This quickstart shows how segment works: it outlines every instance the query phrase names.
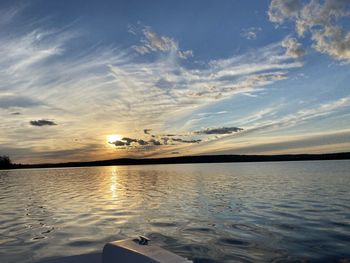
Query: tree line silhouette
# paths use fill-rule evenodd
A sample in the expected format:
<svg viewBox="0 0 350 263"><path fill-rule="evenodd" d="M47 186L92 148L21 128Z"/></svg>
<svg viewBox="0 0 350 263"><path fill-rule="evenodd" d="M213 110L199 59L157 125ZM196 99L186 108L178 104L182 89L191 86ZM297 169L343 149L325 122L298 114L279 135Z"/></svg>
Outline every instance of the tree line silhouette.
<svg viewBox="0 0 350 263"><path fill-rule="evenodd" d="M12 163L8 155L0 156L0 169L9 169L32 168L78 167L97 166L120 165L144 165L167 164L196 163L214 163L237 162L269 162L292 161L330 160L350 160L350 152L344 152L342 153L314 154L296 154L274 155L213 155L191 156L156 158L150 158L138 159L126 158L106 160L83 162L50 163L34 164L30 164Z"/></svg>
<svg viewBox="0 0 350 263"><path fill-rule="evenodd" d="M10 157L6 155L2 155L4 156L0 156L0 169L7 169L12 167L12 163Z"/></svg>

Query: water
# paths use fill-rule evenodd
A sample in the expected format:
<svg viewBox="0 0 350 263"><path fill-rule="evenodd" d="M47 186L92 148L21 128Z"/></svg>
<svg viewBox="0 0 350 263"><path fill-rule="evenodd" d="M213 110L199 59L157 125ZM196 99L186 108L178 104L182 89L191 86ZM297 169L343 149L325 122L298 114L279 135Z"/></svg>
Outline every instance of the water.
<svg viewBox="0 0 350 263"><path fill-rule="evenodd" d="M153 242L196 262L310 262L342 262L350 259L350 161L324 161L320 162L299 162L208 164L104 167L0 171L0 262L35 262L41 259L99 251L106 242L135 236L142 234L150 237Z"/></svg>

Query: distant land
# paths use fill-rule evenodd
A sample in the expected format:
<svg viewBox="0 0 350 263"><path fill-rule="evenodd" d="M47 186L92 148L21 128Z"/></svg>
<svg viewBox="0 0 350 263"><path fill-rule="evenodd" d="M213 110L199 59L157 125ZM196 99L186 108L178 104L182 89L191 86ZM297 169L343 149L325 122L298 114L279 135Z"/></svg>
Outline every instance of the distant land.
<svg viewBox="0 0 350 263"><path fill-rule="evenodd" d="M275 155L212 155L192 156L157 158L147 158L141 159L125 158L106 160L83 162L48 163L44 164L15 164L11 165L10 169L35 168L47 168L70 167L108 166L117 165L144 165L167 164L205 163L213 163L248 162L265 162L288 161L300 161L323 160L341 160L350 159L350 152L346 152L342 153L314 154L297 154Z"/></svg>

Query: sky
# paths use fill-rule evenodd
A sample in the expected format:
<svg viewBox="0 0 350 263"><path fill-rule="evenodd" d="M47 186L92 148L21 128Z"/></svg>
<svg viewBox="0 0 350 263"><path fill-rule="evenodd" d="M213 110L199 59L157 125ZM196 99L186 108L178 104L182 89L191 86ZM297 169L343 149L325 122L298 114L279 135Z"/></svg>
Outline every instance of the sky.
<svg viewBox="0 0 350 263"><path fill-rule="evenodd" d="M34 163L99 160L126 157L140 158L216 154L265 154L350 152L350 1L346 0L191 0L187 1L83 0L35 0L31 1L1 0L0 8L0 155L9 155L13 162Z"/></svg>

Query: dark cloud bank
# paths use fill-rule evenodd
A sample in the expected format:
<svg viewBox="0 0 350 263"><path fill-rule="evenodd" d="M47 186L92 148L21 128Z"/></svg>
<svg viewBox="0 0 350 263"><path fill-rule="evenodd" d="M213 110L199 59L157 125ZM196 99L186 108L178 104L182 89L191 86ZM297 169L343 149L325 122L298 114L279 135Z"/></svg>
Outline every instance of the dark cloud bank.
<svg viewBox="0 0 350 263"><path fill-rule="evenodd" d="M223 134L231 134L235 132L239 132L244 130L242 128L234 127L223 127L221 128L216 128L210 129L210 128L199 131L196 131L193 133L197 134L202 135Z"/></svg>
<svg viewBox="0 0 350 263"><path fill-rule="evenodd" d="M54 122L49 120L43 119L39 119L41 120L33 120L29 122L30 124L30 125L39 127L46 126L51 126L58 125Z"/></svg>
<svg viewBox="0 0 350 263"><path fill-rule="evenodd" d="M185 135L173 134L161 135L161 137L150 133L151 129L144 129L143 132L152 138L148 140L125 137L124 136L121 140L117 140L113 142L108 142L118 147L133 147L156 146L167 145L186 144L193 144L202 142L202 139L197 139L199 138L194 139L178 138ZM209 128L202 130L193 132L197 135L219 135L230 134L244 130L242 128L234 127L222 127L220 128Z"/></svg>

